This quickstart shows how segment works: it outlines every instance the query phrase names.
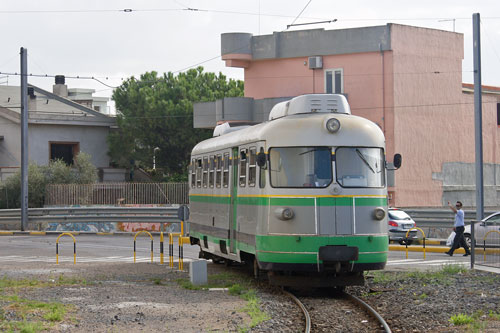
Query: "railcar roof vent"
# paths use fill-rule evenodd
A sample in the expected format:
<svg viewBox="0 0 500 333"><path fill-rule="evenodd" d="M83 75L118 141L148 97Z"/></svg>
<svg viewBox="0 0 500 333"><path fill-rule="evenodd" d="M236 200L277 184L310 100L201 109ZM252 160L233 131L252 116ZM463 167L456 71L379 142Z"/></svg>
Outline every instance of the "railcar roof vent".
<svg viewBox="0 0 500 333"><path fill-rule="evenodd" d="M227 122L216 126L213 133L213 137L219 136L232 132L247 128L253 125L254 124L242 123L231 123Z"/></svg>
<svg viewBox="0 0 500 333"><path fill-rule="evenodd" d="M307 95L302 95L294 98L288 101L279 103L274 106L269 115L269 120L275 119L295 114L320 113L336 113L351 114L349 105L345 96L338 94L311 94Z"/></svg>

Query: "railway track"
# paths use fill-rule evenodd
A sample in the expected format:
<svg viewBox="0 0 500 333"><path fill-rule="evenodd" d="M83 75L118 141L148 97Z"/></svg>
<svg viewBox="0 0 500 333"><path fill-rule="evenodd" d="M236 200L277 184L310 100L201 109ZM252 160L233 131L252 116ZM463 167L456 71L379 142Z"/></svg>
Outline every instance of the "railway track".
<svg viewBox="0 0 500 333"><path fill-rule="evenodd" d="M354 332L383 332L390 333L391 331L384 319L371 307L366 303L357 297L344 292L331 292L317 291L303 295L298 292L294 293L284 290L282 291L291 298L301 309L304 314L305 323L304 332L308 333L313 332L349 331Z"/></svg>

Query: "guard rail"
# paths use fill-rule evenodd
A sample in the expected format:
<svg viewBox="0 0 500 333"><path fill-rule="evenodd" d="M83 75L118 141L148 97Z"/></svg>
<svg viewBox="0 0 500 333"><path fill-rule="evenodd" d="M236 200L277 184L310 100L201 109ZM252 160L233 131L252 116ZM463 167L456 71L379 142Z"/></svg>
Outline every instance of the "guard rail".
<svg viewBox="0 0 500 333"><path fill-rule="evenodd" d="M65 207L43 208L28 208L28 224L31 226L44 223L85 223L108 222L130 222L153 223L178 223L184 220L181 210L186 206L173 205L165 207ZM0 225L19 226L21 219L21 213L20 209L4 209L0 211Z"/></svg>
<svg viewBox="0 0 500 333"><path fill-rule="evenodd" d="M443 209L417 208L402 208L408 215L410 215L419 227L449 227L453 225L454 219L454 214L449 208ZM475 210L464 210L466 223L469 224L473 221L476 221L476 214ZM495 212L491 210L487 210L484 215L485 217Z"/></svg>

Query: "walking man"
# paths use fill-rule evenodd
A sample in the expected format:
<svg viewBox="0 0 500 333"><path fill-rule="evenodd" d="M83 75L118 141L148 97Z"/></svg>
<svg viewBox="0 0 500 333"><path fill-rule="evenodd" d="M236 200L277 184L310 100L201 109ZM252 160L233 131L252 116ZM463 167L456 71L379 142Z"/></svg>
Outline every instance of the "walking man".
<svg viewBox="0 0 500 333"><path fill-rule="evenodd" d="M458 200L454 208L448 201L449 208L455 213L455 219L454 226L453 230L455 231L455 237L451 248L446 254L452 257L454 250L463 247L465 251L464 257L470 255L470 252L468 246L465 241L464 234L465 225L464 222L464 212L462 209L462 203Z"/></svg>

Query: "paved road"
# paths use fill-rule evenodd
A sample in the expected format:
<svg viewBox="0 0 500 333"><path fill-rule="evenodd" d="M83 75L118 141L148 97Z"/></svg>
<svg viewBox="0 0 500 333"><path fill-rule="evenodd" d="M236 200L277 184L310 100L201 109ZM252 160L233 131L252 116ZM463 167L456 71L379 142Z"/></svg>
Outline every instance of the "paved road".
<svg viewBox="0 0 500 333"><path fill-rule="evenodd" d="M77 263L90 262L133 262L133 236L81 235L76 236L77 244ZM0 236L0 263L15 262L42 262L55 264L56 260L56 243L57 235L46 235L44 236ZM417 269L424 270L432 268L438 268L443 265L450 264L460 264L470 268L470 257L464 257L460 254L450 257L442 253L427 253L424 261L422 252L409 252L407 260L405 251L390 251L386 269L395 270L402 270ZM144 235L137 237L136 262L150 262L150 238ZM73 262L73 242L70 236L62 236L59 241L59 262ZM199 246L184 245L184 257L186 262L198 258ZM157 235L154 240L154 262L159 263L160 259L160 247L159 238ZM164 245L164 262L168 264L168 237ZM174 258L177 262L178 254L178 244L174 243Z"/></svg>

